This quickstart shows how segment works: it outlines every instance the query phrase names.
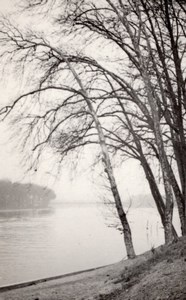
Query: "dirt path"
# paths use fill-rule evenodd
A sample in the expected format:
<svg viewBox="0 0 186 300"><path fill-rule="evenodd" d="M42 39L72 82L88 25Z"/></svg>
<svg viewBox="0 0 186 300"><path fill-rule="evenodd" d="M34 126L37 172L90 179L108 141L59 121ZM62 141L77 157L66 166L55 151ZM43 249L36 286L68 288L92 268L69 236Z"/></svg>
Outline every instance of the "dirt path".
<svg viewBox="0 0 186 300"><path fill-rule="evenodd" d="M124 262L120 262L120 263L112 265L99 269L92 271L66 277L60 279L52 280L25 287L0 292L0 300L24 300L22 299L31 300L52 300L61 299L68 300L93 299L97 296L101 294L107 294L113 291L116 287L114 281L121 273L123 269Z"/></svg>

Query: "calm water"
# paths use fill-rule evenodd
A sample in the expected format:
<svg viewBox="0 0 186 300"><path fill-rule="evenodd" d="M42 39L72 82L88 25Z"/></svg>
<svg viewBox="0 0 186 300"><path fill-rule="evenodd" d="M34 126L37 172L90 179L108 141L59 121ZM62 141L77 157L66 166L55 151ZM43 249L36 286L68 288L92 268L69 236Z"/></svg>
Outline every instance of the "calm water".
<svg viewBox="0 0 186 300"><path fill-rule="evenodd" d="M109 215L105 210L104 206L96 204L92 205L64 205L56 205L48 211L32 212L24 212L4 213L0 212L0 286L20 282L63 274L108 264L118 261L126 256L123 240L123 236L116 229L107 227L108 219L104 218ZM154 208L141 208L139 209L130 209L129 218L130 224L132 228L135 248L138 254L164 242L163 232L159 218ZM178 218L176 214L174 222L178 225Z"/></svg>

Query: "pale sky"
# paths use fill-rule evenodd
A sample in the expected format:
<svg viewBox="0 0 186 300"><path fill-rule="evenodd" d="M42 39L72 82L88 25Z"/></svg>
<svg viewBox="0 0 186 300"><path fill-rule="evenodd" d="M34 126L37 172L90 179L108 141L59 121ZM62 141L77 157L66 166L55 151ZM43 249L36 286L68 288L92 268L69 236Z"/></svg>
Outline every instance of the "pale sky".
<svg viewBox="0 0 186 300"><path fill-rule="evenodd" d="M43 166L39 172L33 176L30 174L25 174L25 170L21 166L22 155L16 151L13 145L9 143L9 138L10 132L5 124L0 124L0 179L7 178L13 181L33 182L51 187L56 191L58 196L66 200L84 201L88 198L89 200L100 200L97 199L100 192L100 180L98 179L98 185L96 182L96 173L92 176L90 170L78 172L76 176L71 175L67 168L63 170L62 174L58 176L57 181L53 175L55 174L49 174L51 170L51 165L49 169L47 163L44 162ZM144 179L144 175L137 162L130 160L128 160L121 168L116 170L115 174L116 174L118 184L123 198L134 195L141 194L146 194L149 192L148 187ZM12 97L16 88L14 80L11 77L7 84L0 80L0 91L1 97L0 104L5 103ZM12 9L13 5L16 1L14 0L0 0L0 12L4 14ZM82 164L82 168L86 170L87 161L85 159ZM71 177L75 178L71 181ZM94 183L91 182L93 179ZM90 156L89 161L90 163Z"/></svg>

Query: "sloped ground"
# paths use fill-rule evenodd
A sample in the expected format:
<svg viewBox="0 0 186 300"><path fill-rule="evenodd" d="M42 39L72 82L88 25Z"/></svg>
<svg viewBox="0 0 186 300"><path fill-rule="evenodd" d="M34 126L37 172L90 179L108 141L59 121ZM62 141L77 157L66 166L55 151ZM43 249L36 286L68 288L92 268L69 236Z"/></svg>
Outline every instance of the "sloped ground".
<svg viewBox="0 0 186 300"><path fill-rule="evenodd" d="M168 246L162 246L156 249L153 249L153 255L138 264L134 263L129 269L125 268L122 273L119 280L121 284L121 288L113 292L111 295L100 296L96 299L103 300L109 299L118 300L162 300L166 299L173 300L179 299L180 300L186 300L186 239L182 238L177 242ZM147 253L141 256L145 257L150 254Z"/></svg>
<svg viewBox="0 0 186 300"><path fill-rule="evenodd" d="M128 260L122 261L116 264L92 271L39 283L28 286L10 290L0 291L0 300L74 300L86 300L90 299L101 300L161 300L167 299L171 300L180 299L186 299L186 238L181 238L174 244L167 246L162 246L137 257L133 260Z"/></svg>

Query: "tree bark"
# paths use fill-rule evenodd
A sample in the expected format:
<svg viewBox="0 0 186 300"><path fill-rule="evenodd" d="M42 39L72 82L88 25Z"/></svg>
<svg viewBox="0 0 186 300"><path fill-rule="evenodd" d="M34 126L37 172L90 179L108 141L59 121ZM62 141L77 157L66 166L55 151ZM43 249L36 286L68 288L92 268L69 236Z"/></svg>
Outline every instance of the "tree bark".
<svg viewBox="0 0 186 300"><path fill-rule="evenodd" d="M185 86L182 71L181 65L181 61L179 55L178 40L176 40L176 36L174 35L173 22L171 22L171 16L169 13L169 9L173 4L166 0L162 1L162 6L164 3L164 10L162 10L165 20L165 27L167 28L169 37L170 44L170 48L172 52L172 56L173 62L175 66L175 80L177 87L177 93L173 90L172 80L169 73L169 68L166 62L166 57L161 45L158 40L155 28L149 13L149 10L145 2L141 0L142 5L146 14L147 15L151 30L157 50L158 56L163 68L165 76L165 83L166 89L162 87L161 76L157 68L154 59L153 61L159 83L160 88L162 97L164 103L164 107L168 107L168 103L166 99L166 95L165 90L169 91L168 92L173 116L175 117L171 119L169 113L165 113L165 118L170 128L172 143L181 183L182 190L181 192L178 185L174 174L170 165L169 180L171 183L174 193L178 207L179 214L181 225L181 231L184 236L186 233L186 165L186 144L184 132L183 115L183 106L186 110L186 97ZM158 23L158 19L154 12L154 18ZM152 55L150 43L148 42L149 49ZM145 31L147 42L148 40L148 36ZM176 32L179 34L179 31Z"/></svg>
<svg viewBox="0 0 186 300"><path fill-rule="evenodd" d="M163 179L166 199L165 212L165 243L169 243L173 241L172 223L173 207L173 197L171 185L169 178L167 161L167 157L165 152L162 134L160 126L160 121L157 100L154 94L154 89L151 83L150 77L147 70L143 54L140 49L139 44L132 27L131 27L129 22L127 18L127 15L124 10L121 18L120 11L116 9L116 7L112 4L110 0L106 0L114 10L122 23L126 29L131 41L133 46L133 50L136 54L137 58L137 64L136 66L141 75L143 82L151 112L152 117L154 125L153 127L156 142L159 153ZM126 53L131 61L131 56Z"/></svg>
<svg viewBox="0 0 186 300"><path fill-rule="evenodd" d="M166 211L164 202L158 188L152 171L145 157L143 156L140 160L146 176L147 180L149 184L150 189L156 205L158 211L161 219L162 224L164 228L164 231L168 229L165 229L166 223L165 211ZM177 240L178 236L177 233L173 225L172 226L172 232L175 240L176 238Z"/></svg>
<svg viewBox="0 0 186 300"><path fill-rule="evenodd" d="M137 150L139 154L139 158L138 158L140 161L146 176L152 195L154 199L164 228L165 236L165 242L167 239L171 239L171 237L169 231L169 229L171 233L171 230L166 223L170 221L166 215L166 208L161 195L158 188L152 171L143 153L143 149L142 149L140 141L133 128L131 121L130 121L124 106L122 102L119 97L118 98L116 94L116 97L124 115L128 124L130 133L132 134ZM172 227L172 232L174 239L177 239L177 234L175 229L171 222L170 223ZM170 213L169 208L167 208L167 214L169 210L169 214ZM112 85L110 84L112 88L113 89Z"/></svg>
<svg viewBox="0 0 186 300"><path fill-rule="evenodd" d="M127 256L131 259L135 257L135 253L132 239L132 235L130 227L127 218L126 214L123 208L122 202L120 196L115 179L113 170L109 154L106 143L104 134L99 119L87 94L86 90L83 85L78 75L67 59L66 62L69 68L73 74L81 90L81 92L84 98L90 113L92 117L95 124L95 126L97 130L99 141L103 158L103 161L110 185L111 190L115 201L115 204L120 221L122 225L124 236L124 240L126 248Z"/></svg>
<svg viewBox="0 0 186 300"><path fill-rule="evenodd" d="M147 93L147 95L153 118L154 124L154 131L157 147L158 147L160 164L161 166L164 185L166 199L165 208L165 243L170 243L174 240L172 228L173 205L173 197L171 185L169 177L169 167L167 163L167 158L164 147L161 131L160 126L160 122L158 113L158 109L157 105L156 100L153 96L152 90L151 88L151 84L148 78L148 76L144 70L142 70L142 74L144 81ZM143 67L143 62L142 65Z"/></svg>

